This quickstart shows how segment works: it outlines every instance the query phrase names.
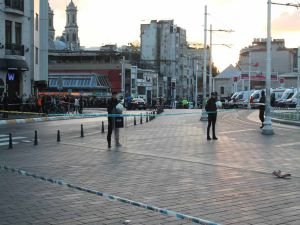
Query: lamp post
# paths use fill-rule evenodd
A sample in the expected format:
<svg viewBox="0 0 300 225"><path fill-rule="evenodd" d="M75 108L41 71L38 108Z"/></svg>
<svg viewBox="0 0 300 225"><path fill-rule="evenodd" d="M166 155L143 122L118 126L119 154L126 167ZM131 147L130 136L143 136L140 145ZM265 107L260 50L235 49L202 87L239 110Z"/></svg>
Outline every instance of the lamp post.
<svg viewBox="0 0 300 225"><path fill-rule="evenodd" d="M298 70L297 79L297 103L296 108L297 112L300 112L300 75Z"/></svg>
<svg viewBox="0 0 300 225"><path fill-rule="evenodd" d="M252 55L250 50L249 52L248 67L248 82L249 80L248 86L248 90L249 94L248 99L248 109L251 109L250 99L251 83L251 57Z"/></svg>
<svg viewBox="0 0 300 225"><path fill-rule="evenodd" d="M266 67L266 92L265 111L265 117L264 126L262 129L262 134L267 135L273 135L274 133L272 126L271 118L270 113L270 96L271 76L271 3L272 5L271 0L268 0L267 15L267 48Z"/></svg>
<svg viewBox="0 0 300 225"><path fill-rule="evenodd" d="M124 66L125 62L125 56L123 56L121 62L121 92L124 99L125 99L125 64Z"/></svg>
<svg viewBox="0 0 300 225"><path fill-rule="evenodd" d="M203 89L202 93L203 97L202 102L202 112L200 120L202 121L206 121L208 120L208 116L206 110L205 111L206 97L206 81L207 71L206 67L207 61L207 49L206 45L207 33L207 7L205 4L204 22L204 52L203 69Z"/></svg>

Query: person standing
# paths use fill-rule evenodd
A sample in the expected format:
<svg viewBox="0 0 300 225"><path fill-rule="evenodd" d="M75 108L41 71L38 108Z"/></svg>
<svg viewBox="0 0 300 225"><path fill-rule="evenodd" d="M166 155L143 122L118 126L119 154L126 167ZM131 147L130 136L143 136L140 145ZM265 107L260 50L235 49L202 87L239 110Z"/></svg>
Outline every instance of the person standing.
<svg viewBox="0 0 300 225"><path fill-rule="evenodd" d="M114 92L112 94L111 100L110 98L107 104L108 120L108 132L107 136L108 148L111 148L111 140L112 132L114 129L114 133L116 146L121 146L120 142L119 141L119 128L116 128L115 123L115 119L117 112L116 106L118 105L117 94L118 93Z"/></svg>
<svg viewBox="0 0 300 225"><path fill-rule="evenodd" d="M207 140L211 140L210 133L210 129L212 125L212 127L213 141L218 139L216 136L215 131L215 127L217 116L217 107L216 103L217 99L217 94L216 92L212 92L211 94L211 98L209 98L206 104L205 109L208 114L208 118L207 135Z"/></svg>
<svg viewBox="0 0 300 225"><path fill-rule="evenodd" d="M261 96L259 102L260 103L259 106L259 118L262 124L260 127L262 129L264 126L264 121L265 105L265 92L263 89L261 92Z"/></svg>
<svg viewBox="0 0 300 225"><path fill-rule="evenodd" d="M75 113L78 114L79 108L80 106L78 98L75 98L74 105L75 109Z"/></svg>

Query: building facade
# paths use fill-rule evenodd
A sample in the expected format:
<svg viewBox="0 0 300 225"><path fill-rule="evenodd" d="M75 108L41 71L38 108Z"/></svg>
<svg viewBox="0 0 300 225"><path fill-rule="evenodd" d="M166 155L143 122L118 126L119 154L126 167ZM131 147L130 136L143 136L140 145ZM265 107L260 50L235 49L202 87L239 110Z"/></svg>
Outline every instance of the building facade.
<svg viewBox="0 0 300 225"><path fill-rule="evenodd" d="M266 39L255 38L250 46L241 49L238 63L235 67L231 65L219 74L215 79L215 89L222 97L226 97L237 91L260 89L265 89L266 69ZM285 45L284 39L273 39L271 43L271 87L276 88L283 87L288 88L297 86L297 78L294 72L297 71L299 63L297 59L298 57L298 48L286 48Z"/></svg>
<svg viewBox="0 0 300 225"><path fill-rule="evenodd" d="M188 94L188 75L186 55L187 44L186 39L186 31L174 24L174 20L163 20L159 21L153 20L148 24L141 24L141 67L147 69L153 69L157 71L159 75L159 93L167 99L170 100L174 100L178 97L182 97Z"/></svg>
<svg viewBox="0 0 300 225"><path fill-rule="evenodd" d="M10 102L15 101L17 97L28 96L34 93L35 87L39 87L41 80L44 84L48 80L47 65L48 67L47 54L47 44L45 45L43 41L44 35L48 35L48 28L43 31L39 30L46 25L40 23L48 23L48 21L42 21L49 17L48 16L47 2L40 0L29 0L25 2L24 0L0 0L0 85L0 94L7 92ZM40 67L42 65L45 67Z"/></svg>

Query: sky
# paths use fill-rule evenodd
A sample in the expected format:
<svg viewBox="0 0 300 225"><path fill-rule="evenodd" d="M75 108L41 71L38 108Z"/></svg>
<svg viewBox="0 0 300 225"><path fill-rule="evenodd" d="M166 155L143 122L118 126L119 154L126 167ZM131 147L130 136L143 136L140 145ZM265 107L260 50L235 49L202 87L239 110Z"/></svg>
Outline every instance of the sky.
<svg viewBox="0 0 300 225"><path fill-rule="evenodd" d="M233 32L212 31L212 55L214 64L221 71L231 64L235 65L238 61L239 53L241 49L250 45L254 38L267 38L267 0L158 0L73 0L78 10L78 20L80 45L87 47L95 47L107 44L116 44L120 46L140 40L140 24L149 24L151 20L158 20L173 19L176 25L186 30L187 40L189 42L204 43L204 14L205 4L207 7L207 30L212 24L212 30L233 30ZM271 16L272 32L272 38L279 39L285 39L286 48L297 48L300 44L300 8L272 4ZM49 0L49 4L54 12L54 27L56 31L55 35L59 37L62 33L66 24L66 7L71 0ZM272 0L273 3L284 3L300 4L300 1L292 0ZM207 44L209 44L210 36L210 32L207 32Z"/></svg>

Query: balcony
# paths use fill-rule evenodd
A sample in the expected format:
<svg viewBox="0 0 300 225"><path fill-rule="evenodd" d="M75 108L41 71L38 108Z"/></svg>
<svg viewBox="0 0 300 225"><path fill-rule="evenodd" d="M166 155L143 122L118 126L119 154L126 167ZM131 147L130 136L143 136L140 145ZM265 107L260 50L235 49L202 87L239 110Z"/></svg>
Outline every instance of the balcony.
<svg viewBox="0 0 300 225"><path fill-rule="evenodd" d="M5 55L15 55L24 56L24 45L10 44L5 44Z"/></svg>

